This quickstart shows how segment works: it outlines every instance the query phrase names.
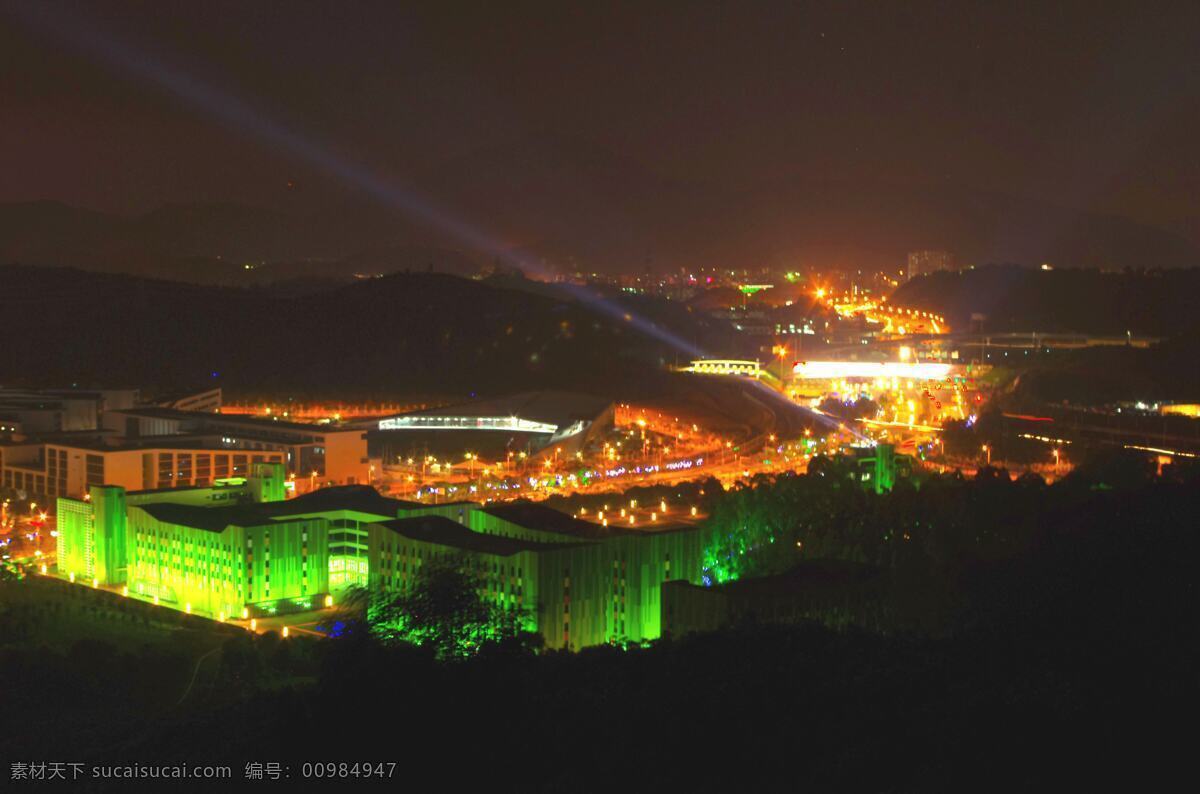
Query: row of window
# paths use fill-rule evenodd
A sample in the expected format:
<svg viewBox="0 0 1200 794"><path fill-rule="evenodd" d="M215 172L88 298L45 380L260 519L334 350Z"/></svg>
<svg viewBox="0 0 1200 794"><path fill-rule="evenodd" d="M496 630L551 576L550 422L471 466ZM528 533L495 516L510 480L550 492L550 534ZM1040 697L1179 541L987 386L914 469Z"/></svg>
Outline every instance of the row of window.
<svg viewBox="0 0 1200 794"><path fill-rule="evenodd" d="M212 479L248 474L250 464L268 462L278 463L283 462L283 453L249 455L243 454L181 453L159 452L157 456L156 479L160 487L166 487L194 481L206 483Z"/></svg>

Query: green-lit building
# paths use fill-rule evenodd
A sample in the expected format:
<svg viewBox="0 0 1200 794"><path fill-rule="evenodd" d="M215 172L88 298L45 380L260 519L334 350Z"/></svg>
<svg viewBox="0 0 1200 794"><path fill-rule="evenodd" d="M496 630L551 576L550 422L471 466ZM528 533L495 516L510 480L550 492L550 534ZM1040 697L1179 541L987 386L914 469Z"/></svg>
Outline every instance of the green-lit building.
<svg viewBox="0 0 1200 794"><path fill-rule="evenodd" d="M601 526L578 520L537 503L518 502L484 506L468 513L469 525L475 532L538 544L543 547L537 554L537 595L539 628L549 647L580 647L618 640L639 641L661 636L661 589L663 582L677 578L699 581L702 552L701 532L693 527L680 527L652 532Z"/></svg>
<svg viewBox="0 0 1200 794"><path fill-rule="evenodd" d="M860 481L871 488L878 494L890 492L899 478L908 479L912 474L912 457L897 453L893 444L880 443L875 446L855 449L854 459Z"/></svg>
<svg viewBox="0 0 1200 794"><path fill-rule="evenodd" d="M483 595L499 605L522 609L550 647L578 648L613 641L642 641L661 634L661 587L669 579L695 579L700 568L701 538L697 528L679 527L645 531L598 526L533 503L482 505L466 502L433 506L387 498L366 485L328 488L285 501L282 465L257 464L248 478L220 482L208 487L129 492L115 486L92 486L89 500L59 499L59 574L77 581L126 588L131 595L222 620L319 607L352 586L364 586L377 591L403 591L426 562L451 557L463 559L479 573Z"/></svg>

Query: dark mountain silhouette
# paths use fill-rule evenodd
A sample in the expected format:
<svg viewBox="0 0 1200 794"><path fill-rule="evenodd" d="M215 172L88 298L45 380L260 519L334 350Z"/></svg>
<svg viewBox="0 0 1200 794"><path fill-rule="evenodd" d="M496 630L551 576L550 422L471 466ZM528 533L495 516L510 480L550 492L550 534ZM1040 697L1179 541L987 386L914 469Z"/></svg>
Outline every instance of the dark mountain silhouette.
<svg viewBox="0 0 1200 794"><path fill-rule="evenodd" d="M486 266L498 256L512 257L534 270L626 272L702 266L894 268L909 250L944 247L965 263L1007 262L1092 267L1182 267L1200 265L1196 241L1125 219L950 185L910 185L829 180L791 181L735 189L666 178L632 160L580 142L544 136L484 150L433 167L413 180L413 196L427 197L430 210L490 241L484 249L366 196L354 196L316 212L270 210L229 204L171 205L139 217L120 218L48 202L0 204L0 262L66 266L177 277L180 260L210 260L229 264L313 261L335 262L367 252L394 252L372 262L384 272L413 268L411 251L444 251L447 269L457 272L463 260Z"/></svg>
<svg viewBox="0 0 1200 794"><path fill-rule="evenodd" d="M954 185L920 185L828 179L780 182L735 189L665 178L632 160L591 145L548 135L486 150L443 165L422 178L426 188L473 220L511 240L526 242L554 261L573 258L588 266L629 272L649 264L657 270L700 265L796 267L802 265L887 268L902 262L907 251L922 248L946 248L967 263L1009 262L1097 267L1172 267L1200 265L1200 251L1194 241L1132 221Z"/></svg>
<svg viewBox="0 0 1200 794"><path fill-rule="evenodd" d="M394 212L367 202L348 203L318 217L230 204L169 205L137 218L125 218L82 210L56 202L0 203L0 263L16 263L134 274L200 283L244 285L299 278L348 278L356 275L415 270L469 274L478 269L478 262L453 248L439 246L437 238Z"/></svg>

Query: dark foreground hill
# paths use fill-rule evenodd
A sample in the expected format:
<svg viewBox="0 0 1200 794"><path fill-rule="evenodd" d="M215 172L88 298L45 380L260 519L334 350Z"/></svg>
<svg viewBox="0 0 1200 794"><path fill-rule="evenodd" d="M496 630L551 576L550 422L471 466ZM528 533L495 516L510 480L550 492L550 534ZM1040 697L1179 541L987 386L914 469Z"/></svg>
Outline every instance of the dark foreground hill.
<svg viewBox="0 0 1200 794"><path fill-rule="evenodd" d="M470 661L438 662L421 647L385 645L352 628L332 640L232 632L205 668L189 661L205 652L197 618L179 616L169 644L137 646L155 627L131 609L99 609L89 588L70 588L68 599L40 596L20 612L0 600L0 672L9 683L0 720L12 761L55 758L88 764L219 764L232 766L232 781L246 781L247 764L280 764L291 786L310 778L370 777L437 784L421 788L544 791L783 791L912 792L1173 790L1195 754L1188 725L1197 704L1196 512L1200 505L1194 481L1151 481L1153 468L1120 466L1050 486L988 472L972 483L949 477L917 491L845 495L835 477L813 479L811 514L856 504L835 529L806 522L794 527L806 537L840 536L852 555L859 541L915 566L908 587L945 593L949 622L939 631L890 631L816 622L777 626L770 611L721 632L663 639L646 648L616 646L532 655L520 645L490 646ZM63 624L100 634L99 638L53 637ZM829 605L818 620L843 625L848 612ZM80 780L76 791L113 791L109 782ZM894 534L902 520L917 533L911 544ZM338 780L320 780L322 790L347 790ZM226 782L181 790L229 791Z"/></svg>

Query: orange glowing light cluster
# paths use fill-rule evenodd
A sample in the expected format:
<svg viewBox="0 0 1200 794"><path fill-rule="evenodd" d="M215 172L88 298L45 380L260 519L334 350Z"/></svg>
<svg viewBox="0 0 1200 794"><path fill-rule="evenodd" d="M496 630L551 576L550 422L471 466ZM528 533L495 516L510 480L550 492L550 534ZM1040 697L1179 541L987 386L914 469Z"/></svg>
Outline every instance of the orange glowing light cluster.
<svg viewBox="0 0 1200 794"><path fill-rule="evenodd" d="M252 416L305 423L314 423L332 420L336 421L357 417L391 416L436 407L432 404L352 403L260 403L256 404L242 403L221 406L220 413L224 415Z"/></svg>
<svg viewBox="0 0 1200 794"><path fill-rule="evenodd" d="M887 334L905 335L911 333L924 333L943 334L949 332L944 316L933 312L887 304L887 298L877 300L862 294L829 295L826 303L840 316L848 318L858 316L865 317L869 323L884 325L883 332ZM826 290L818 289L814 294L820 300L825 300L827 296Z"/></svg>

